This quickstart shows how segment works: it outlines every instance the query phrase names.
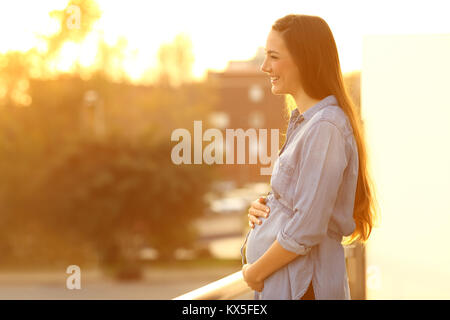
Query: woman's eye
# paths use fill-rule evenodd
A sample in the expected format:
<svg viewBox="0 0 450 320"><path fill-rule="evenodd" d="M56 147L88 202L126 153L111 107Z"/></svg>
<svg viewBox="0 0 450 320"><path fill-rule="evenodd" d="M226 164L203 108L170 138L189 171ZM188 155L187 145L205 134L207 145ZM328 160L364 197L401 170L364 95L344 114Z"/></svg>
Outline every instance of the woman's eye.
<svg viewBox="0 0 450 320"><path fill-rule="evenodd" d="M277 59L277 57L273 56L270 57L273 59Z"/></svg>

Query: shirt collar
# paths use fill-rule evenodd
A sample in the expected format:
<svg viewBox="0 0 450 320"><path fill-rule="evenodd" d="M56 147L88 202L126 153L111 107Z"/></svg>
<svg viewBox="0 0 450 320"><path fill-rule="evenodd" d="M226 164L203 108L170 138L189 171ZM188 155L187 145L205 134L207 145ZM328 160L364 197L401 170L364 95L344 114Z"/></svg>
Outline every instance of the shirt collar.
<svg viewBox="0 0 450 320"><path fill-rule="evenodd" d="M298 108L295 108L291 113L291 119L296 120L294 121L302 120L304 120L303 119L307 121L312 118L314 114L324 108L324 107L334 105L338 105L337 98L333 95L329 95L307 110L301 114L299 112Z"/></svg>

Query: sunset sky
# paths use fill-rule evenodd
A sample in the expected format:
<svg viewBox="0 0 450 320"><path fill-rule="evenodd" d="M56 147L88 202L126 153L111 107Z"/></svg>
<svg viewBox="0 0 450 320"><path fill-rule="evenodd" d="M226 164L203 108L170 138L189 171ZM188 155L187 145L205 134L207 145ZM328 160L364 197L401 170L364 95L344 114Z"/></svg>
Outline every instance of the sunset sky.
<svg viewBox="0 0 450 320"><path fill-rule="evenodd" d="M289 13L319 15L327 21L333 31L338 48L343 72L361 69L362 60L362 39L365 34L450 33L450 23L446 1L371 1L351 0L337 1L329 0L307 1L290 0L268 1L214 1L183 1L167 0L163 2L131 0L125 1L97 0L103 15L95 26L94 31L81 46L70 44L63 48L63 58L58 67L62 70L69 69L74 60L79 59L84 65L89 65L95 57L95 44L100 34L111 44L116 42L119 37L125 37L128 42L125 61L125 69L132 79L138 80L147 69L155 65L157 48L163 43L172 41L176 34L183 32L191 37L195 56L194 75L199 78L209 69L220 70L224 68L229 60L244 60L252 58L258 46L264 46L267 34L272 23L278 18ZM0 41L0 52L11 50L24 50L40 45L35 34L50 34L56 31L57 26L47 14L52 10L65 8L67 1L59 0L33 1L25 0L16 0L12 2L2 2L0 12L0 25L2 32L2 41Z"/></svg>
<svg viewBox="0 0 450 320"><path fill-rule="evenodd" d="M450 139L450 101L448 97L450 66L450 0L282 0L270 1L226 0L176 0L154 1L132 0L97 0L102 15L82 43L66 42L55 60L43 59L46 67L40 75L72 71L77 61L87 69L95 64L99 40L103 39L112 46L120 39L126 40L123 60L118 59L130 79L136 83L147 83L157 62L157 51L162 44L172 42L177 34L183 33L191 37L195 59L193 67L194 76L201 80L208 70L222 71L230 60L248 60L254 56L258 47L264 47L273 21L289 13L318 15L327 21L335 37L343 73L362 69L360 97L363 136L367 138L367 169L373 179L380 207L381 223L374 229L365 253L367 299L450 299L450 259L447 234L450 227L450 151L447 146ZM17 165L10 161L3 161L3 172L13 172L5 175L7 184L0 185L2 202L10 194L14 196L6 208L16 208L16 199L24 199L20 195L31 195L43 181L52 188L42 193L48 199L57 189L50 183L56 175L52 170L72 157L72 152L89 155L91 142L110 140L90 140L90 135L97 139L96 131L88 128L111 128L111 142L122 141L120 134L141 141L140 130L153 142L141 144L148 149L177 124L187 124L194 115L206 115L215 95L203 92L202 87L192 95L184 91L168 99L169 90L137 90L124 85L114 86L109 82L56 81L54 85L47 81L30 85L26 73L16 72L15 65L5 58L22 55L1 56L11 50L25 51L35 48L44 54L47 49L43 37L58 33L59 23L48 15L52 10L64 10L70 0L15 0L0 2L0 70L6 66L13 66L0 76L0 118L0 146L7 159L18 159ZM24 219L27 208L21 201L18 219ZM17 111L14 106L31 106L28 112ZM50 161L48 167L43 166L54 153L58 162ZM25 230L35 230L33 222L25 224ZM76 128L80 124L83 139L78 139ZM37 167L41 171L38 175L27 177ZM162 128L164 119L169 119L174 122ZM73 83L77 85L73 93L68 90ZM40 202L33 194L31 204ZM66 207L62 201L53 208ZM251 104L252 111L257 109L258 104ZM23 177L32 182L23 185ZM108 65L104 70L116 70ZM42 223L42 233L48 229ZM235 245L226 241L225 246ZM182 106L187 101L189 108Z"/></svg>

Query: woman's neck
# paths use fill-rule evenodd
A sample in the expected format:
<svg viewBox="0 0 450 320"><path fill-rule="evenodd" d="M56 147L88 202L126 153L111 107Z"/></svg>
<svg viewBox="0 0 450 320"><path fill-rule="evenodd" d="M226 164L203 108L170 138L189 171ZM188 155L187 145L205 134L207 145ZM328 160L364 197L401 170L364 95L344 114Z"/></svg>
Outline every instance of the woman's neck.
<svg viewBox="0 0 450 320"><path fill-rule="evenodd" d="M293 97L296 103L298 111L299 111L301 115L303 113L321 101L321 100L314 99L310 97L302 90L296 93Z"/></svg>

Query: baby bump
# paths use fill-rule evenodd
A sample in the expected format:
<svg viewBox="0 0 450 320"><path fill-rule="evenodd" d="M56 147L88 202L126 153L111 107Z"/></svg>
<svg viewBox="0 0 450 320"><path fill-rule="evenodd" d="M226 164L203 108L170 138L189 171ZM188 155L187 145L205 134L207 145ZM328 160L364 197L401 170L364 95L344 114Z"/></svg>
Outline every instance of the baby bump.
<svg viewBox="0 0 450 320"><path fill-rule="evenodd" d="M278 233L286 223L289 218L289 216L281 210L280 206L276 204L275 200L268 199L269 201L265 204L270 208L270 212L268 218L257 218L261 220L261 225L255 224L255 227L251 230L247 241L246 250L246 258L249 263L253 263L267 251L276 239Z"/></svg>

